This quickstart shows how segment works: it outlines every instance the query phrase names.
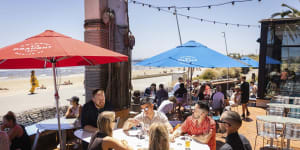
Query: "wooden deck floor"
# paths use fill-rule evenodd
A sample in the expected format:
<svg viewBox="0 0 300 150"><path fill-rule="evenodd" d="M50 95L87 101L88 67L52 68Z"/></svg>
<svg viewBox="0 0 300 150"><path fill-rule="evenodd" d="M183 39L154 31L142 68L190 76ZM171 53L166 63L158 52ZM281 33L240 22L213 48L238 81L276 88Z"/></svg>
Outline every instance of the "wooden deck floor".
<svg viewBox="0 0 300 150"><path fill-rule="evenodd" d="M249 107L250 115L248 120L247 121L243 121L242 127L239 129L239 133L245 136L250 142L253 150L254 150L255 138L257 134L256 131L256 116L262 115L266 115L266 113L265 109L256 107ZM263 138L261 137L257 137L256 150L258 150L262 148L263 146ZM295 150L300 150L300 141L291 141L291 148L293 148ZM217 133L217 139L218 144L225 142L225 139L221 137L224 135ZM241 106L239 106L239 112L241 115L242 110ZM275 141L274 144L275 146L277 143L279 148L280 146L280 142L276 143ZM264 145L267 145L266 139ZM285 139L285 143L284 147L286 147L286 141Z"/></svg>

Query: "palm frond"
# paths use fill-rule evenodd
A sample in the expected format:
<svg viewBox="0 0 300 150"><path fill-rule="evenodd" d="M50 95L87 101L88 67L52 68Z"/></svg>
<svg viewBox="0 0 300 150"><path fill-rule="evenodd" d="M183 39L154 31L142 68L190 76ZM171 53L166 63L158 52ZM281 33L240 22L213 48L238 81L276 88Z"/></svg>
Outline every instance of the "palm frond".
<svg viewBox="0 0 300 150"><path fill-rule="evenodd" d="M274 18L278 16L281 16L281 13L277 12L279 13L275 13L271 15L271 18Z"/></svg>
<svg viewBox="0 0 300 150"><path fill-rule="evenodd" d="M282 19L283 18L288 15L291 15L292 12L289 10L287 11L283 11L281 14Z"/></svg>
<svg viewBox="0 0 300 150"><path fill-rule="evenodd" d="M299 11L296 9L284 3L280 6L286 7L292 10L293 12L293 14L297 14Z"/></svg>

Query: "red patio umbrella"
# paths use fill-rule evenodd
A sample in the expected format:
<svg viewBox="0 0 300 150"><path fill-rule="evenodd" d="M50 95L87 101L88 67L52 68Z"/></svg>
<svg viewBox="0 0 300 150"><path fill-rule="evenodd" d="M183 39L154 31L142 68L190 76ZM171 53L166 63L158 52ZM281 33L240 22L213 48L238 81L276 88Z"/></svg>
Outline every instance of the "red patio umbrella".
<svg viewBox="0 0 300 150"><path fill-rule="evenodd" d="M128 57L124 55L111 51L107 49L92 45L72 38L56 32L50 30L46 30L46 31L38 35L29 38L23 41L0 49L0 69L18 69L41 68L53 68L53 72L55 95L58 124L60 142L61 138L60 119L58 105L59 97L56 82L56 75L55 68L58 67L74 66L93 65L127 61Z"/></svg>

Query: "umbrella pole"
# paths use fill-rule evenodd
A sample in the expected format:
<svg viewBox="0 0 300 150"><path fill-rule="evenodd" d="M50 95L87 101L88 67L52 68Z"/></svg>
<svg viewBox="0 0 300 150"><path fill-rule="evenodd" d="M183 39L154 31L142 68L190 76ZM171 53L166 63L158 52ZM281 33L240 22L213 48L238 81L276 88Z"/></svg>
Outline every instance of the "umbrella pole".
<svg viewBox="0 0 300 150"><path fill-rule="evenodd" d="M55 64L57 63L53 62L52 63L53 75L54 81L54 85L55 95L54 95L56 103L56 110L57 114L58 126L59 139L60 143L60 149L64 150L64 146L62 142L62 136L61 127L60 120L59 105L59 97L56 81L56 77Z"/></svg>

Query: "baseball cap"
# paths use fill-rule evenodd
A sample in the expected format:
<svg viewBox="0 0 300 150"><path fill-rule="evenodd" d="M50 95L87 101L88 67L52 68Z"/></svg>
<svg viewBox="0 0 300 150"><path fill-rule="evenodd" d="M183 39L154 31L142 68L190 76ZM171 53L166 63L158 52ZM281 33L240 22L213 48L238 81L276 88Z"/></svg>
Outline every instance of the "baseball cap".
<svg viewBox="0 0 300 150"><path fill-rule="evenodd" d="M66 100L70 101L74 101L79 102L79 97L75 96L74 96L69 99Z"/></svg>
<svg viewBox="0 0 300 150"><path fill-rule="evenodd" d="M152 99L149 97L145 97L141 100L140 105L148 104L152 104L153 103L153 99Z"/></svg>

